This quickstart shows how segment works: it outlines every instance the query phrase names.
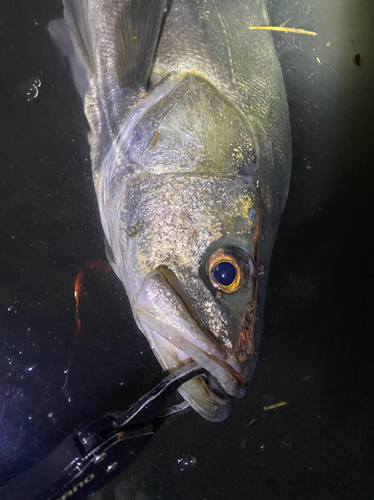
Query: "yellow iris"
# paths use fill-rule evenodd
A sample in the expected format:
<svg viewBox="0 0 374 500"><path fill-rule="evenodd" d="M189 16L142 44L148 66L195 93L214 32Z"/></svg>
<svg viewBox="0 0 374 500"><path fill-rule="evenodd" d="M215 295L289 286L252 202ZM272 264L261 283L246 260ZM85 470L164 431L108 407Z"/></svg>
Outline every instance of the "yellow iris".
<svg viewBox="0 0 374 500"><path fill-rule="evenodd" d="M234 256L228 251L223 249L219 249L210 257L207 263L207 273L209 277L210 281L214 287L226 293L233 293L237 291L242 285L244 280L244 276L242 264L238 262ZM235 269L235 276L232 282L228 285L224 285L218 282L214 275L214 272L217 266L224 262L229 262Z"/></svg>

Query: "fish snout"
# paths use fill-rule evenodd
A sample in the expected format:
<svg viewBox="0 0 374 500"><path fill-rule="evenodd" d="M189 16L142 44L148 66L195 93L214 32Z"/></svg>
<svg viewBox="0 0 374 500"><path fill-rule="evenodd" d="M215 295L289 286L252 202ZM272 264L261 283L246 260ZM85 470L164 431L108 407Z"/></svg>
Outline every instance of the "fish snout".
<svg viewBox="0 0 374 500"><path fill-rule="evenodd" d="M188 363L195 361L208 372L207 378L202 376L183 385L179 391L184 398L196 410L206 418L217 421L225 419L227 415L229 400L228 396L243 397L245 393L245 376L242 372L240 360L235 352L229 352L207 328L202 322L191 302L185 289L173 271L161 265L147 276L133 306L133 310L141 329L148 339L161 365L169 371L173 371Z"/></svg>

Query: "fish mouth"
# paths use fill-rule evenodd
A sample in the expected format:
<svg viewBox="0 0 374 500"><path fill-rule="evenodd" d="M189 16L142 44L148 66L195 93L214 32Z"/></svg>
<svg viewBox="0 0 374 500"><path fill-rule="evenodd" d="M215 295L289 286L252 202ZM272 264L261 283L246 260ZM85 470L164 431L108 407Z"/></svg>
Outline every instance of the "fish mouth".
<svg viewBox="0 0 374 500"><path fill-rule="evenodd" d="M133 311L141 329L146 336L160 364L167 370L172 372L191 362L196 362L206 370L206 375L200 376L187 382L180 387L179 392L186 401L199 413L207 419L215 422L224 420L230 412L230 396L243 397L245 393L245 379L241 373L240 365L235 355L227 350L201 320L185 289L173 271L165 266L160 266L147 276L133 306Z"/></svg>

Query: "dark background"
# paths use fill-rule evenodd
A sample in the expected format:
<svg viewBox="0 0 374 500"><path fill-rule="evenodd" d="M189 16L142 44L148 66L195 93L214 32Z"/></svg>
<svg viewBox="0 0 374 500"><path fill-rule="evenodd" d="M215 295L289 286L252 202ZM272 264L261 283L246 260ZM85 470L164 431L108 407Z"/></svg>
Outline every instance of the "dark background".
<svg viewBox="0 0 374 500"><path fill-rule="evenodd" d="M96 498L110 500L115 493L118 499L208 500L245 499L361 499L374 498L374 343L372 282L373 278L374 56L374 11L371 0L285 0L269 2L270 24L279 25L291 18L287 25L318 31L317 37L276 33L274 38L284 74L290 106L294 158L290 193L277 241L270 276L261 357L245 400L234 401L232 413L226 422L213 425L192 412L167 420L130 470ZM6 0L0 6L1 105L0 257L0 483L41 458L79 423L96 416L98 411L123 408L160 379L161 371L142 335L137 332L122 287L112 273L86 272L80 304L82 332L75 338L74 280L84 261L105 259L100 222L91 177L85 118L65 61L59 56L45 29L48 22L62 14L59 0L26 2ZM38 96L29 102L26 95L36 77L42 81ZM288 406L265 412L262 407L286 400ZM180 458L191 465L181 466Z"/></svg>

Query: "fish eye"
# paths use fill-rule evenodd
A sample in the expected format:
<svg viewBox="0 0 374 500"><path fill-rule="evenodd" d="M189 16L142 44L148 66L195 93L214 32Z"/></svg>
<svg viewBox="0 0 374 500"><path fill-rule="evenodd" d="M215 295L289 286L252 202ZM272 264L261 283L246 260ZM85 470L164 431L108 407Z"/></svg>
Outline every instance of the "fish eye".
<svg viewBox="0 0 374 500"><path fill-rule="evenodd" d="M237 291L241 287L244 278L242 265L231 253L224 249L220 249L213 254L209 259L207 263L207 272L210 281L215 288L227 293L232 293Z"/></svg>

